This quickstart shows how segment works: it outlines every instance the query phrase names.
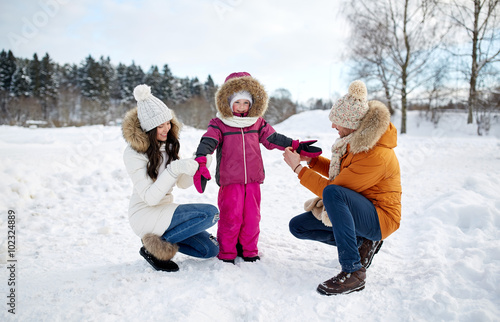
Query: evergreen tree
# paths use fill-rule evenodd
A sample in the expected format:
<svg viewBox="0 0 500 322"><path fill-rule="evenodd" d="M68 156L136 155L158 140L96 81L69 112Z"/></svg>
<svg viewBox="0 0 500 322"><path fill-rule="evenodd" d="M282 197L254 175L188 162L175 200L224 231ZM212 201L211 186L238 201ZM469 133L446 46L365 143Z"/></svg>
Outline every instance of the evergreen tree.
<svg viewBox="0 0 500 322"><path fill-rule="evenodd" d="M57 100L58 87L58 83L56 79L56 72L54 63L51 60L48 53L43 57L40 66L40 83L39 98L42 108L42 115L45 120L48 120L50 110L56 109L55 108Z"/></svg>
<svg viewBox="0 0 500 322"><path fill-rule="evenodd" d="M214 99L216 91L217 91L217 87L216 87L212 78L210 75L208 75L207 80L204 84L203 89L204 87L204 92L206 100L212 103Z"/></svg>
<svg viewBox="0 0 500 322"><path fill-rule="evenodd" d="M108 105L111 95L111 82L115 75L115 70L112 65L109 57L105 58L101 56L98 66L99 66L98 81L99 95L98 95L100 103L103 105Z"/></svg>
<svg viewBox="0 0 500 322"><path fill-rule="evenodd" d="M60 88L72 88L76 89L78 85L78 66L74 64L73 65L65 64L62 66L60 66L56 64L57 73L57 77L59 84Z"/></svg>
<svg viewBox="0 0 500 322"><path fill-rule="evenodd" d="M40 98L41 82L41 64L36 53L35 53L32 60L30 62L28 66L29 84L29 88L30 96L32 96L36 98Z"/></svg>
<svg viewBox="0 0 500 322"><path fill-rule="evenodd" d="M165 101L170 100L170 101L174 100L174 86L175 80L169 67L166 63L163 67L162 87L163 98Z"/></svg>
<svg viewBox="0 0 500 322"><path fill-rule="evenodd" d="M158 97L161 100L165 101L166 97L162 87L163 79L163 78L159 71L157 66L152 66L148 72L145 76L144 81L145 84L149 85L154 96Z"/></svg>
<svg viewBox="0 0 500 322"><path fill-rule="evenodd" d="M7 106L10 96L10 89L12 82L13 76L16 70L16 60L14 56L11 51L7 53L3 50L0 54L0 116L5 119L8 117Z"/></svg>
<svg viewBox="0 0 500 322"><path fill-rule="evenodd" d="M202 92L203 86L196 76L195 78L194 78L189 81L189 91L190 97L193 97L200 96Z"/></svg>
<svg viewBox="0 0 500 322"><path fill-rule="evenodd" d="M215 86L214 82L211 76L212 75L208 75L207 80L204 85L205 85L205 88L214 88Z"/></svg>
<svg viewBox="0 0 500 322"><path fill-rule="evenodd" d="M57 121L61 124L79 123L80 121L81 109L80 101L81 95L78 86L78 66L75 64L65 64L62 66L56 65L57 73L57 77L59 84L58 98L57 102L58 108L58 116Z"/></svg>
<svg viewBox="0 0 500 322"><path fill-rule="evenodd" d="M128 83L127 78L128 67L124 63L119 63L115 71L116 82L114 85L112 92L112 98L116 99L120 102L125 102L133 100L131 89Z"/></svg>
<svg viewBox="0 0 500 322"><path fill-rule="evenodd" d="M131 64L127 69L127 77L126 81L129 86L127 95L129 96L133 96L133 90L136 86L144 83L145 74L141 68L140 66L135 65L135 62L132 62L132 66Z"/></svg>
<svg viewBox="0 0 500 322"><path fill-rule="evenodd" d="M173 101L175 104L179 104L184 102L188 100L191 96L190 85L190 80L187 78L174 78L173 87Z"/></svg>
<svg viewBox="0 0 500 322"><path fill-rule="evenodd" d="M10 95L13 97L26 97L30 96L30 86L28 69L26 60L18 60L17 66L15 71L12 77L10 89Z"/></svg>
<svg viewBox="0 0 500 322"><path fill-rule="evenodd" d="M8 53L3 50L0 54L0 91L9 92L12 80L12 77L16 70L16 60L13 54L9 49Z"/></svg>
<svg viewBox="0 0 500 322"><path fill-rule="evenodd" d="M101 80L102 72L100 64L90 55L89 55L82 64L79 70L78 77L81 94L83 99L82 102L81 111L84 123L93 124L98 123L102 123L103 121L101 113Z"/></svg>

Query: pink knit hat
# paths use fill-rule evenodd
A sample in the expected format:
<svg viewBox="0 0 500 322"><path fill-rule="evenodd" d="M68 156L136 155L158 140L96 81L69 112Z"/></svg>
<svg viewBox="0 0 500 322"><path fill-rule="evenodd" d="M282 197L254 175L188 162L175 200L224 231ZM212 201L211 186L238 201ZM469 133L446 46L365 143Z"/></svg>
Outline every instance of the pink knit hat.
<svg viewBox="0 0 500 322"><path fill-rule="evenodd" d="M356 80L350 84L348 93L341 98L333 105L329 115L330 122L348 129L358 129L361 120L366 114L368 110L367 91L366 85L361 80Z"/></svg>
<svg viewBox="0 0 500 322"><path fill-rule="evenodd" d="M232 73L228 76L226 77L225 82L226 82L231 79L234 78L236 78L248 76L252 77L251 76L249 73L245 72L235 72L233 73Z"/></svg>

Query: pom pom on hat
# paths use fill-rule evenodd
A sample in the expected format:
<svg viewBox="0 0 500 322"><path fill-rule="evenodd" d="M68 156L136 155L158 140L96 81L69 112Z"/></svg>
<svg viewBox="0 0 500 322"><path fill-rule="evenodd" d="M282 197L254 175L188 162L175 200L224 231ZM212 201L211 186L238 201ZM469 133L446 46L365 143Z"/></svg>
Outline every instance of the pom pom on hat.
<svg viewBox="0 0 500 322"><path fill-rule="evenodd" d="M151 94L152 96L150 86L143 84L141 85L136 86L133 92L134 97L138 102L147 99Z"/></svg>
<svg viewBox="0 0 500 322"><path fill-rule="evenodd" d="M138 116L142 129L147 132L166 122L170 121L173 117L171 112L169 108L159 99L152 95L150 86L142 84L135 87L133 92L134 96L137 101L137 106Z"/></svg>
<svg viewBox="0 0 500 322"><path fill-rule="evenodd" d="M351 82L348 92L353 98L360 100L366 100L367 98L367 90L366 86L362 81L358 80Z"/></svg>
<svg viewBox="0 0 500 322"><path fill-rule="evenodd" d="M356 80L350 84L348 93L340 99L333 105L329 115L330 121L335 124L350 129L358 129L361 120L366 114L368 110L367 91L366 85L361 80Z"/></svg>

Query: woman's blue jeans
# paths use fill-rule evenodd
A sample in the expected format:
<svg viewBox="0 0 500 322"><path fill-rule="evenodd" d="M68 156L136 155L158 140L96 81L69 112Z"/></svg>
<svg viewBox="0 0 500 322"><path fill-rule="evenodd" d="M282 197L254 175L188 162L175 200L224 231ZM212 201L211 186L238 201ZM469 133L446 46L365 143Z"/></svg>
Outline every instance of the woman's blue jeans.
<svg viewBox="0 0 500 322"><path fill-rule="evenodd" d="M211 236L206 230L214 225L219 219L219 211L215 206L208 204L184 204L177 207L175 211L170 225L162 236L165 241L179 245L179 252L191 256L201 258L208 258L216 256L219 251L218 243L215 237Z"/></svg>
<svg viewBox="0 0 500 322"><path fill-rule="evenodd" d="M372 202L360 194L352 190L336 185L328 185L323 192L323 202L329 218L332 223L332 227L327 227L310 212L306 212L291 219L289 226L290 231L296 238L319 241L330 245L337 246L339 261L342 267L342 271L349 273L355 272L361 268L360 257L358 248L362 243L365 238L371 240L381 240L381 234L380 225L376 210Z"/></svg>

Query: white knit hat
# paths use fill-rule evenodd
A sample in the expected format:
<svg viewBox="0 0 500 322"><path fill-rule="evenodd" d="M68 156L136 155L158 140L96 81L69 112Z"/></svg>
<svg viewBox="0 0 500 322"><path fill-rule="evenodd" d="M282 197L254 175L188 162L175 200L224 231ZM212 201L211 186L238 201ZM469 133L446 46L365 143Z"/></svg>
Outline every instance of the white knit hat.
<svg viewBox="0 0 500 322"><path fill-rule="evenodd" d="M350 84L348 93L340 99L333 105L329 115L330 122L348 129L358 129L361 120L366 114L368 110L367 91L366 85L361 80L356 80Z"/></svg>
<svg viewBox="0 0 500 322"><path fill-rule="evenodd" d="M133 93L135 98L137 101L137 105L138 117L142 128L145 132L149 131L166 122L172 120L172 114L170 110L162 101L151 94L151 90L150 86L143 84L136 86Z"/></svg>
<svg viewBox="0 0 500 322"><path fill-rule="evenodd" d="M253 100L251 94L247 91L243 90L235 93L229 97L229 101L231 109L233 108L233 103L240 99L245 99L249 101L250 103L250 107L252 106L253 102Z"/></svg>

